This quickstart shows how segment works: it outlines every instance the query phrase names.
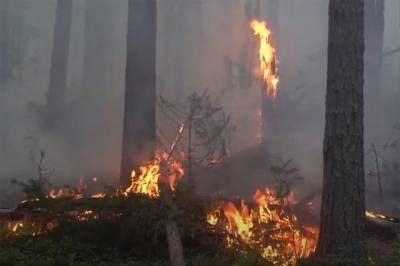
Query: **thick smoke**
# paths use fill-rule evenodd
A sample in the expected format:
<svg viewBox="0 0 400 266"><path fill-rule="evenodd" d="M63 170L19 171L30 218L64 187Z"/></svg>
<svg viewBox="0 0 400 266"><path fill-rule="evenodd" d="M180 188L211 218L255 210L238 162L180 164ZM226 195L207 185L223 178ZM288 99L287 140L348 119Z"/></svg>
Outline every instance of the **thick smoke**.
<svg viewBox="0 0 400 266"><path fill-rule="evenodd" d="M46 104L56 0L20 1L25 3L24 8L25 19L21 26L25 35L24 57L19 66L20 78L7 82L5 89L0 90L0 163L1 190L9 190L8 180L13 177L25 179L35 175L34 163L40 150L45 150L48 157L49 165L56 170L51 180L56 183L75 183L80 176L98 176L110 182L118 180L121 148L127 21L127 0L100 1L86 0L74 0L66 100L68 115L61 122L62 126L51 131L44 130L38 123L34 113L30 107ZM176 104L183 104L191 92L208 90L216 104L223 106L232 117L232 122L236 127L232 140L232 152L237 153L257 144L257 113L261 106L259 77L257 77L257 41L249 26L250 19L259 17L268 21L273 7L263 0L259 10L252 0L159 0L158 12L157 73L158 93ZM298 164L307 187L319 188L322 174L322 150L326 80L326 56L328 21L328 0L279 0L279 7L276 14L276 40L279 64L280 90L277 101L280 125L279 136L266 136L266 140L273 139L270 147L274 153L280 153L283 158L292 159ZM366 127L366 150L373 141L378 144L397 137L393 127L398 120L400 93L400 53L383 57L382 76L382 97L378 136L371 138ZM400 46L400 3L395 0L386 0L385 16L384 52ZM102 20L100 24L88 25L86 15L96 16L96 11L88 12L87 8L96 9L99 17L107 18L108 24ZM377 193L375 178L367 177L371 194ZM98 45L106 43L101 54L95 52ZM367 113L372 111L377 106L366 106ZM366 166L370 167L370 158L368 154ZM242 176L244 184L248 177Z"/></svg>

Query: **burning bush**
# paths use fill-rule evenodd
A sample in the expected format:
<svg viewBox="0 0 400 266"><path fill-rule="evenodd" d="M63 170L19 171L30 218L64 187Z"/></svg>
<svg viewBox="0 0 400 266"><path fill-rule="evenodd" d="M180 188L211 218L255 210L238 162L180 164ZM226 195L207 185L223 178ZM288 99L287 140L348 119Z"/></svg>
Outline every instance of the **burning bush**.
<svg viewBox="0 0 400 266"><path fill-rule="evenodd" d="M209 224L217 231L221 231L225 233L225 241L228 246L240 251L244 245L251 249L255 250L259 255L276 265L295 265L298 259L310 256L314 251L318 234L318 229L313 227L302 226L298 224L297 219L291 210L289 199L284 199L279 197L271 190L267 188L265 191L257 190L253 198L255 205L250 206L241 199L239 208L235 203L230 201L222 202L212 211L208 213L207 218Z"/></svg>

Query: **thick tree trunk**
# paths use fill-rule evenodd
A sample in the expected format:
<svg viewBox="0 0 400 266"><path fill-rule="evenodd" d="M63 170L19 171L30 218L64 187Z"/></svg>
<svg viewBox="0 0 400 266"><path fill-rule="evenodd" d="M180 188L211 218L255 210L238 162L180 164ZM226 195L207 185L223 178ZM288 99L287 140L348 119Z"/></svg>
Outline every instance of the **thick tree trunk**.
<svg viewBox="0 0 400 266"><path fill-rule="evenodd" d="M380 128L380 119L382 106L381 103L381 77L382 71L383 49L384 21L384 0L365 0L365 56L365 108L366 112L365 116L367 140L371 142L378 136Z"/></svg>
<svg viewBox="0 0 400 266"><path fill-rule="evenodd" d="M364 177L363 126L363 63L364 39L363 0L330 0L329 13L328 60L325 137L324 144L324 170L321 215L320 237L317 249L317 255L324 256L328 255L343 256L357 260L365 256L364 243L365 218Z"/></svg>
<svg viewBox="0 0 400 266"><path fill-rule="evenodd" d="M125 101L121 166L121 183L126 184L129 180L131 171L149 159L154 153L156 137L156 115L155 111L156 89L156 40L157 26L156 0L129 0L128 30L127 41L127 56L126 79Z"/></svg>
<svg viewBox="0 0 400 266"><path fill-rule="evenodd" d="M47 97L47 104L48 110L52 115L54 119L63 110L65 97L69 51L72 16L72 0L64 1L66 0L58 0L56 10L55 25L53 39L53 48L52 52L50 72L49 89Z"/></svg>

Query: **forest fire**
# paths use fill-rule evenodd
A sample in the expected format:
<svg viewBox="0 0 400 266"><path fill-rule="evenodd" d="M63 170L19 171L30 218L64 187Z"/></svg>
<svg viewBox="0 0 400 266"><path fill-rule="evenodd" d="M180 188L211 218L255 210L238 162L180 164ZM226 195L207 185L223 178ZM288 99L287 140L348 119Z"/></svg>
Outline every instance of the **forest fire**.
<svg viewBox="0 0 400 266"><path fill-rule="evenodd" d="M308 257L314 252L318 236L318 228L309 226L303 226L298 223L296 216L292 214L290 201L279 197L276 193L267 188L265 191L257 190L253 197L253 201L255 205L249 206L242 199L238 208L234 202L223 202L215 209L207 215L207 222L216 230L222 230L226 232L226 244L230 247L244 243L263 257L277 265L294 265L298 259Z"/></svg>
<svg viewBox="0 0 400 266"><path fill-rule="evenodd" d="M267 26L266 22L264 21L253 20L250 25L254 32L254 34L258 36L260 41L259 51L260 69L266 89L267 95L274 99L276 98L278 91L278 87L277 87L279 80L278 76L276 74L277 63L276 56L276 50L273 44L272 39L272 32Z"/></svg>
<svg viewBox="0 0 400 266"><path fill-rule="evenodd" d="M158 197L160 194L160 189L159 182L167 181L172 191L176 186L177 182L183 177L184 173L184 169L182 163L172 158L168 159L168 154L162 151L158 151L156 154L155 159L151 161L147 164L140 167L139 171L133 170L131 174L131 183L129 187L124 190L122 194L126 196L130 193L134 193L143 194L147 195L151 197ZM168 167L164 166L166 163ZM162 178L167 180L161 180Z"/></svg>

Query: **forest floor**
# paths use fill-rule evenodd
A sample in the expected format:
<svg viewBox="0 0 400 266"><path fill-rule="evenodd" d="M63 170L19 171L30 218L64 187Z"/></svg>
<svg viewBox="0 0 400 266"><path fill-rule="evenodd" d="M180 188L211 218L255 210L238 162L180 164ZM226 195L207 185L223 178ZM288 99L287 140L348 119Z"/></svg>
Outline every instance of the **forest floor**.
<svg viewBox="0 0 400 266"><path fill-rule="evenodd" d="M169 265L168 254L168 248L164 225L165 218L171 214L166 210L161 199L151 199L142 195L132 195L126 198L102 199L77 201L69 199L45 200L35 204L35 210L44 210L49 214L57 213L58 221L57 228L38 236L32 236L29 230L36 229L26 227L17 234L11 235L0 240L0 266L129 266L140 266L145 265L154 266ZM218 234L210 234L210 227L204 219L210 207L209 203L187 191L177 191L175 200L178 209L173 215L180 229L187 265L199 266L218 265L248 266L253 265L278 265L263 259L256 253L243 246L241 250L228 248L225 244L225 236ZM400 264L400 238L388 241L368 239L368 245L370 265L395 266ZM59 216L67 209L71 213L80 210L77 220ZM333 261L331 265L351 265L343 262ZM299 265L322 265L304 262ZM114 213L122 214L115 219ZM41 212L39 216L46 219ZM25 208L33 208L29 204ZM100 218L90 215L100 215ZM93 212L86 212L89 208ZM362 266L366 264L353 264Z"/></svg>

